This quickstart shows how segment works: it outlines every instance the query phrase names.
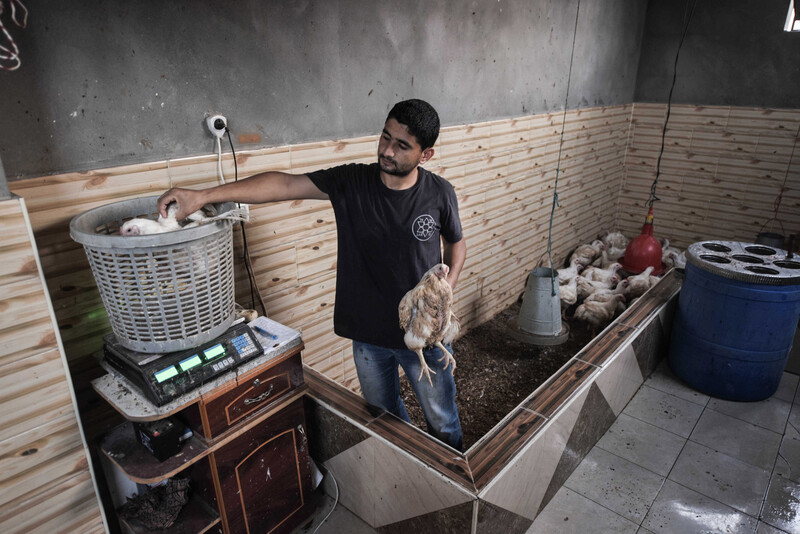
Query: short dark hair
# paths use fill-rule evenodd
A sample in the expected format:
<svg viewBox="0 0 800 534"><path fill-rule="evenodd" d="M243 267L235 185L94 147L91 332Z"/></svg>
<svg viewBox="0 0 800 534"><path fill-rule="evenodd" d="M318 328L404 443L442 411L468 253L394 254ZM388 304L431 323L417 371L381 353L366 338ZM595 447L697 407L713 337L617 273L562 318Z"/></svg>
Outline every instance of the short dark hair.
<svg viewBox="0 0 800 534"><path fill-rule="evenodd" d="M408 130L417 140L423 150L432 147L438 138L440 123L438 114L434 108L428 103L422 100L416 99L411 99L399 102L390 110L386 120L393 118L399 123L407 126Z"/></svg>

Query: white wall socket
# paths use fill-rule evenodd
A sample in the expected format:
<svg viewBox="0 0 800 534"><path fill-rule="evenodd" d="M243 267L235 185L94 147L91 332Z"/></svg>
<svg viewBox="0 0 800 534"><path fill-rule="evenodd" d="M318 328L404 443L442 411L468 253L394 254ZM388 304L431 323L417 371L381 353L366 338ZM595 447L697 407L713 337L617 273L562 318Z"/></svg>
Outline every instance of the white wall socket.
<svg viewBox="0 0 800 534"><path fill-rule="evenodd" d="M215 137L221 138L224 134L227 127L227 121L225 117L221 115L211 115L206 118L206 123L209 130Z"/></svg>

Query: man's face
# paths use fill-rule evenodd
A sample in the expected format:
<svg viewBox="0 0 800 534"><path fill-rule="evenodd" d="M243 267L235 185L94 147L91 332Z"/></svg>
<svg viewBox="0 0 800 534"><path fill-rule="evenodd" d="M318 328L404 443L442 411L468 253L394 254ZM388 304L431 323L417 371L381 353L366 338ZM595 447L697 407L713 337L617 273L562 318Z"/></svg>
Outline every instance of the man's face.
<svg viewBox="0 0 800 534"><path fill-rule="evenodd" d="M415 136L411 134L406 126L398 122L393 117L386 121L379 141L378 154L378 162L382 171L388 174L401 177L406 176L420 164L423 156L423 152Z"/></svg>

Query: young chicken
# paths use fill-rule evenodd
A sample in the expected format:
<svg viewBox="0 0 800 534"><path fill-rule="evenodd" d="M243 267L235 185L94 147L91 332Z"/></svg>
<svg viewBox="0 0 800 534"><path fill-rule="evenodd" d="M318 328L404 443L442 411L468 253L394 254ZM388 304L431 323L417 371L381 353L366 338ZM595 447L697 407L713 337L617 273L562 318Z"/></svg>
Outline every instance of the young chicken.
<svg viewBox="0 0 800 534"><path fill-rule="evenodd" d="M632 299L642 296L652 285L651 278L651 272L655 269L651 266L649 266L642 272L634 276L630 276L625 279L628 286L625 294L628 299Z"/></svg>
<svg viewBox="0 0 800 534"><path fill-rule="evenodd" d="M680 268L685 268L685 252L681 251L681 250L671 246L668 238L661 238L662 252L662 261L668 269L673 267Z"/></svg>
<svg viewBox="0 0 800 534"><path fill-rule="evenodd" d="M453 299L452 288L445 279L450 270L446 264L437 264L426 272L418 284L404 295L398 307L400 327L405 331L404 341L407 347L419 356L421 367L418 382L425 375L432 387L431 373L436 373L429 368L424 359L423 349L428 346L437 346L444 355L439 361L446 360L443 369L446 370L452 364L451 372L455 372L456 364L454 357L444 346L454 340L459 330L459 322L452 310Z"/></svg>
<svg viewBox="0 0 800 534"><path fill-rule="evenodd" d="M615 288L609 288L597 289L584 299L584 302L589 301L604 302L619 294L627 295L625 294L628 289L628 283L627 279L619 282ZM624 310L624 304L623 306L623 312Z"/></svg>
<svg viewBox="0 0 800 534"><path fill-rule="evenodd" d="M584 244L579 246L575 249L570 257L570 263L577 258L581 259L581 264L585 266L589 265L605 250L606 246L601 240L596 240L589 244Z"/></svg>
<svg viewBox="0 0 800 534"><path fill-rule="evenodd" d="M184 225L176 219L178 204L174 202L168 205L166 218L159 215L156 221L144 218L134 218L127 221L120 227L120 235L127 236L156 234L194 227L223 219L238 221L245 221L249 220L249 214L246 210L237 208L218 215L208 216L200 209L187 216L185 220L191 221ZM208 210L214 213L213 207Z"/></svg>
<svg viewBox="0 0 800 534"><path fill-rule="evenodd" d="M568 283L559 286L559 293L562 315L563 316L569 307L577 303L578 298L577 289L577 282L578 276L577 276L570 279Z"/></svg>
<svg viewBox="0 0 800 534"><path fill-rule="evenodd" d="M610 322L616 314L618 309L618 305L625 301L625 296L622 294L615 294L605 301L597 301L587 300L577 307L573 318L589 323L595 331L600 327Z"/></svg>
<svg viewBox="0 0 800 534"><path fill-rule="evenodd" d="M581 275L585 278L610 284L613 288L619 281L620 277L617 271L621 268L620 264L615 262L606 269L602 269L598 267L588 267L582 271Z"/></svg>
<svg viewBox="0 0 800 534"><path fill-rule="evenodd" d="M577 296L578 300L583 301L596 291L610 289L612 284L590 280L582 276L578 276L576 279L577 291Z"/></svg>
<svg viewBox="0 0 800 534"><path fill-rule="evenodd" d="M156 234L178 230L182 228L180 224L176 219L176 215L178 207L176 203L172 203L168 208L168 216L163 218L160 214L156 221L144 218L134 218L127 221L120 227L120 235L127 236Z"/></svg>
<svg viewBox="0 0 800 534"><path fill-rule="evenodd" d="M611 231L605 233L600 237L601 241L605 244L607 248L611 248L620 249L624 250L630 242L621 232L617 231Z"/></svg>
<svg viewBox="0 0 800 534"><path fill-rule="evenodd" d="M574 278L583 270L584 266L579 258L571 260L569 266L561 269L557 269L557 273L559 284L562 285L568 283L571 278Z"/></svg>

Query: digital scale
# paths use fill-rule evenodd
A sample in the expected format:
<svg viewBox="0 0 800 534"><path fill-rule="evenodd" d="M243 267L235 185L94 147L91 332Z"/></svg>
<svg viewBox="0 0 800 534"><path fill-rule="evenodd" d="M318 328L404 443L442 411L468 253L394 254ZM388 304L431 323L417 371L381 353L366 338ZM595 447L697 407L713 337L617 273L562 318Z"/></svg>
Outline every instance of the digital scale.
<svg viewBox="0 0 800 534"><path fill-rule="evenodd" d="M105 360L108 364L141 389L145 396L157 406L161 406L201 385L209 380L234 368L248 360L263 354L264 350L248 324L242 323L234 325L223 334L211 341L194 348L176 352L152 354L133 351L122 346L113 334L105 336L104 352Z"/></svg>

